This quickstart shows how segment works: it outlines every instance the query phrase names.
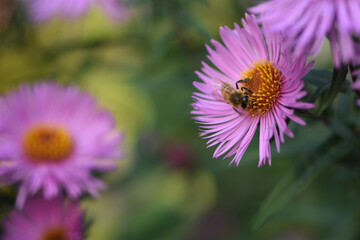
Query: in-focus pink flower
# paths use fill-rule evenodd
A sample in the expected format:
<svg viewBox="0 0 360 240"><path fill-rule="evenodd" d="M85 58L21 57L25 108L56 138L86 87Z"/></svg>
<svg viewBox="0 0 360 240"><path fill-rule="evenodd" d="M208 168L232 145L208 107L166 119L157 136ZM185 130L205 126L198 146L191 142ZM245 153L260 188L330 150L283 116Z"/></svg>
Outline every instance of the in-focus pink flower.
<svg viewBox="0 0 360 240"><path fill-rule="evenodd" d="M270 33L282 33L284 37L284 43L294 50L297 57L303 54L315 54L318 50L325 36L329 37L331 44L335 66L339 68L341 64L356 63L360 62L360 42L354 39L354 35L360 37L360 0L272 0L248 9L253 13L259 14L259 22L266 25Z"/></svg>
<svg viewBox="0 0 360 240"><path fill-rule="evenodd" d="M111 19L116 20L122 20L129 16L129 9L125 5L123 0L20 0L25 3L31 18L34 22L44 22L50 20L51 18L58 17L62 19L66 19L73 20L82 16L88 13L91 8L98 6L102 7L107 16Z"/></svg>
<svg viewBox="0 0 360 240"><path fill-rule="evenodd" d="M71 198L76 198L84 192L89 192L92 196L97 196L100 190L106 187L104 183L90 174L94 171L110 171L116 169L116 160L121 157L120 145L122 141L122 136L115 128L115 122L111 114L100 107L94 99L86 93L80 92L78 88L71 86L65 87L51 83L44 82L31 86L25 85L3 97L1 101L0 116L4 117L0 120L0 179L8 184L19 183L20 187L17 199L17 206L22 207L28 195L33 195L42 190L46 199L54 198L64 189Z"/></svg>
<svg viewBox="0 0 360 240"><path fill-rule="evenodd" d="M23 210L21 211L15 209L11 212L9 217L4 221L4 235L3 240L84 240L84 214L81 210L78 202L67 200L61 196L51 200L46 200L38 195L38 197L32 198L27 201Z"/></svg>
<svg viewBox="0 0 360 240"><path fill-rule="evenodd" d="M208 146L218 145L213 155L217 158L225 153L225 157L235 156L230 164L234 162L238 165L242 157L249 145L258 127L260 128L260 142L259 147L260 157L258 166L265 164L267 158L271 166L271 158L270 139L274 138L278 153L280 149L280 142L284 142L284 133L293 138L293 132L288 128L285 120L288 118L300 124L305 125L303 120L294 115L294 108L313 108L314 104L298 102L298 100L305 96L306 92L302 90L304 84L301 79L311 68L313 64L306 65L307 58L303 56L294 58L290 51L282 46L279 36L265 33L259 28L253 15L246 15L246 20L242 21L243 29L236 24L234 29L220 27L220 34L225 46L212 39L215 50L207 46L210 61L216 66L218 71L203 62L202 72L196 72L203 82L194 82L194 86L201 92L194 92L194 101L192 114L199 115L193 118L201 125L202 132L200 136L209 139ZM228 83L235 89L239 86L238 91L248 94L249 101L245 109L241 106L236 108L218 97L222 92L226 93L226 89L221 90L217 86L218 81ZM238 79L250 79L245 83L237 83Z"/></svg>

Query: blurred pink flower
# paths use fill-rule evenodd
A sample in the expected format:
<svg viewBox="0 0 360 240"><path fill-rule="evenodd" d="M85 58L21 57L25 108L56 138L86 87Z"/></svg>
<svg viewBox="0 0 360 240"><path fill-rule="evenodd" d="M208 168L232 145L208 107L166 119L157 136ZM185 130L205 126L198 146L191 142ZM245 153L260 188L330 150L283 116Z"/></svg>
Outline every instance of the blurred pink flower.
<svg viewBox="0 0 360 240"><path fill-rule="evenodd" d="M39 196L28 200L22 211L17 210L13 210L8 218L4 223L4 235L3 240L80 240L84 240L84 214L81 210L77 201L73 202L60 197L50 200L46 200Z"/></svg>
<svg viewBox="0 0 360 240"><path fill-rule="evenodd" d="M19 182L20 187L17 199L17 206L22 207L28 195L33 195L42 190L45 199L51 199L60 194L63 188L72 199L78 197L84 192L89 192L92 196L97 196L100 190L106 187L104 183L91 175L92 171L110 171L116 169L116 161L122 155L119 149L123 137L115 128L115 122L110 113L99 107L95 99L73 86L65 87L50 83L40 83L33 86L25 85L7 95L1 99L0 116L4 117L0 120L0 179L8 184Z"/></svg>
<svg viewBox="0 0 360 240"><path fill-rule="evenodd" d="M54 17L58 17L62 19L68 19L73 20L82 16L88 13L90 9L97 5L103 8L104 12L110 19L115 20L122 20L129 16L129 9L125 5L123 0L22 0L26 5L31 19L35 22L42 22L47 21Z"/></svg>
<svg viewBox="0 0 360 240"><path fill-rule="evenodd" d="M329 37L331 44L335 66L339 68L341 64L356 63L360 63L360 41L354 40L354 36L360 37L360 0L272 0L248 9L253 13L259 14L259 22L266 25L270 33L282 33L285 39L284 43L294 50L297 57L303 54L314 54L318 51L325 36Z"/></svg>
<svg viewBox="0 0 360 240"><path fill-rule="evenodd" d="M271 166L271 156L270 139L274 138L278 153L280 149L280 142L284 142L284 133L293 138L293 132L288 128L285 120L289 118L299 124L306 125L303 120L294 115L294 108L313 108L314 104L298 102L299 99L305 96L306 92L302 90L304 84L301 79L311 68L313 63L306 65L307 58L303 56L294 58L290 51L282 46L278 35L263 33L257 24L254 15L246 15L246 20L242 21L244 27L240 28L236 23L234 29L220 27L220 34L225 46L214 40L210 41L215 47L215 51L206 45L209 54L208 58L220 71L216 70L203 62L202 72L196 72L203 82L194 82L194 86L201 92L194 92L194 101L192 114L199 115L193 118L201 125L202 132L200 136L210 139L207 143L208 147L218 145L213 155L216 158L226 153L225 158L235 155L230 164L234 162L238 165L253 137L258 126L260 127L260 143L259 149L260 155L258 167L266 163L266 158ZM249 94L250 99L246 108L239 107L235 108L230 104L216 97L222 92L214 86L214 81L227 82L235 89L238 79L251 79L245 83L239 83L239 88L244 87L249 90L242 89Z"/></svg>

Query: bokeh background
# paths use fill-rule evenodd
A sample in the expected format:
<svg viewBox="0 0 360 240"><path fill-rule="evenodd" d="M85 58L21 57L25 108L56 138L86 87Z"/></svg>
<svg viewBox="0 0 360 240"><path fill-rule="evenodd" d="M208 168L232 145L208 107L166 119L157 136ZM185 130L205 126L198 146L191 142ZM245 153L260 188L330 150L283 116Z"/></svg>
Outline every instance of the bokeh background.
<svg viewBox="0 0 360 240"><path fill-rule="evenodd" d="M74 84L96 96L101 105L112 111L118 123L118 128L126 132L126 158L120 161L118 170L104 177L108 183L108 189L97 199L84 198L83 205L90 223L86 239L160 240L179 239L191 240L264 239L284 240L329 239L359 239L359 153L347 155L336 148L342 143L322 122L306 119L308 126L302 127L289 123L295 134L295 139L286 138L279 155L273 148L273 165L258 168L258 137L254 138L239 166L228 166L230 159L212 159L214 148L206 149L206 141L199 138L198 127L190 114L192 101L191 96L195 89L191 83L198 79L193 71L201 69L201 61L207 61L205 44L210 44L210 39L220 40L218 32L220 26L232 26L236 21L239 25L247 7L254 5L258 1L225 0L129 0L128 5L132 13L126 20L119 22L110 21L100 9L94 9L86 16L75 21L62 21L56 18L50 22L36 25L29 22L26 16L26 11L13 0L0 0L0 89L2 94L24 83L53 79L64 84ZM336 110L338 115L354 111L354 95L342 93L337 101ZM329 48L325 42L322 52L317 56L315 68L332 70L332 62ZM308 173L308 166L320 161L320 165L313 174L302 176L302 172ZM9 210L2 207L2 217Z"/></svg>

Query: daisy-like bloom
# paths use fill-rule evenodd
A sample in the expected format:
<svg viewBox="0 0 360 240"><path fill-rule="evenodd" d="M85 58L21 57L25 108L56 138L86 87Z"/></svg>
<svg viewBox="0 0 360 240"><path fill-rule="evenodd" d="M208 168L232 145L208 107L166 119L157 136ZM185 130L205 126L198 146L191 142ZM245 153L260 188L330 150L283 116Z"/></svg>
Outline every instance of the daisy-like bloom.
<svg viewBox="0 0 360 240"><path fill-rule="evenodd" d="M314 104L298 102L299 99L305 96L306 92L302 90L304 84L301 78L309 71L313 64L306 65L307 58L305 56L294 58L289 50L282 47L280 37L274 34L269 35L259 28L253 15L246 15L246 20L242 21L243 29L236 24L234 29L220 27L220 35L226 46L212 39L215 50L207 46L210 61L219 69L217 70L203 62L202 72L196 72L203 82L194 82L194 86L201 92L194 92L194 101L192 114L199 115L193 118L201 125L202 132L200 136L210 139L207 146L218 145L213 155L216 158L226 153L225 158L235 155L230 164L234 162L238 165L242 157L249 145L258 127L260 128L260 142L259 147L260 157L258 166L265 164L267 158L271 166L271 156L270 139L274 138L278 153L280 149L280 142L284 142L284 134L293 137L292 131L288 128L285 120L289 118L299 124L306 125L303 120L294 115L294 108L313 108ZM246 106L234 108L230 103L216 97L226 92L227 89L219 89L214 82L229 83L235 90L237 85L240 92L249 97ZM235 94L232 101L247 102L238 100ZM237 82L240 78L248 82Z"/></svg>
<svg viewBox="0 0 360 240"><path fill-rule="evenodd" d="M27 201L23 210L21 211L15 209L11 212L9 217L5 220L4 225L5 234L4 235L3 240L84 240L84 214L80 207L78 202L67 200L61 196L51 200L46 200L40 196L32 198Z"/></svg>
<svg viewBox="0 0 360 240"><path fill-rule="evenodd" d="M284 43L294 50L295 56L300 56L305 53L308 54L314 54L318 51L325 36L329 37L333 54L334 61L334 65L339 68L341 64L355 63L359 63L360 59L360 46L359 41L354 39L354 36L360 37L360 0L272 0L248 9L254 13L259 14L259 22L267 25L270 33L282 33L285 39Z"/></svg>
<svg viewBox="0 0 360 240"><path fill-rule="evenodd" d="M116 160L120 158L122 154L119 148L123 137L115 128L115 122L111 114L100 107L93 97L73 86L64 87L51 82L42 82L33 86L25 85L3 97L0 101L0 116L2 116L0 123L0 180L8 184L17 183L21 184L17 198L17 206L22 207L28 195L34 195L40 190L46 199L54 198L64 189L71 198L78 198L83 192L87 192L96 197L105 186L103 182L90 174L94 171L104 172L116 169Z"/></svg>
<svg viewBox="0 0 360 240"><path fill-rule="evenodd" d="M47 21L56 16L62 19L68 19L73 20L87 14L92 7L96 6L100 6L104 11L109 18L115 20L122 20L129 16L129 9L125 7L124 0L49 0L22 0L28 9L31 19L35 22L43 22Z"/></svg>

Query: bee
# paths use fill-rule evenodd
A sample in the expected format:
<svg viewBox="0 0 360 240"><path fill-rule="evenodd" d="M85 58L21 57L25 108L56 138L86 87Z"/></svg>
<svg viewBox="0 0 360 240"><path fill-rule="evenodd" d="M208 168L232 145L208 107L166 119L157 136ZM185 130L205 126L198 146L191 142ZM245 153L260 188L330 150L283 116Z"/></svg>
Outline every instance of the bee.
<svg viewBox="0 0 360 240"><path fill-rule="evenodd" d="M244 83L248 82L251 78L244 78L246 79L242 79L238 80L235 84L236 88L236 90L230 82L224 82L218 79L214 79L213 78L212 83L215 89L212 94L215 99L219 101L225 102L231 105L235 111L239 113L240 112L236 109L240 107L243 109L247 108L250 101L250 97L252 93L252 91L242 85L239 89L239 83Z"/></svg>

